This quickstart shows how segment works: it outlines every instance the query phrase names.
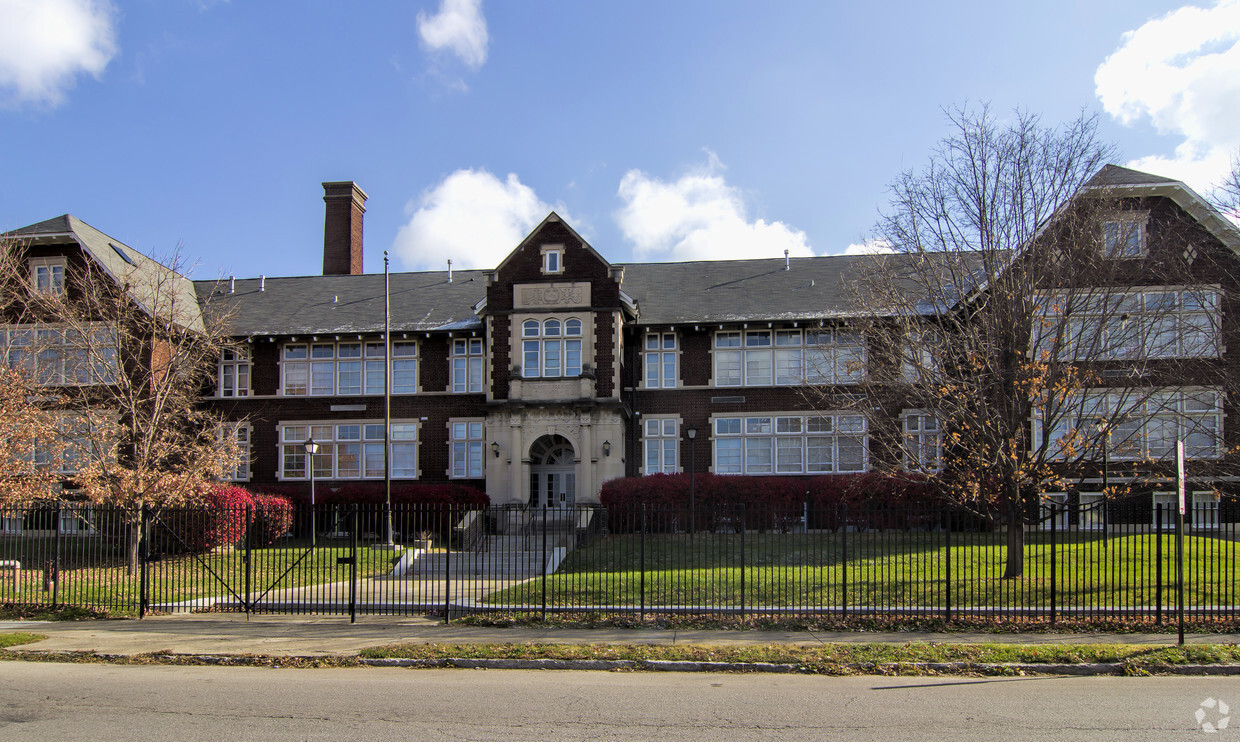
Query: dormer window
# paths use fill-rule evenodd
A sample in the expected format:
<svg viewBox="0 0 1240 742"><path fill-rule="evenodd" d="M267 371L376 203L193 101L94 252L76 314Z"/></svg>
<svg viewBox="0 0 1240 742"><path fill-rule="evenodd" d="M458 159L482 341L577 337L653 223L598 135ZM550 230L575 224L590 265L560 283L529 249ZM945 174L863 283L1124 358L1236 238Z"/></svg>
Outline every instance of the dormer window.
<svg viewBox="0 0 1240 742"><path fill-rule="evenodd" d="M1144 257L1146 253L1146 222L1149 214L1143 211L1112 216L1103 221L1103 239L1104 255L1109 258L1131 259Z"/></svg>
<svg viewBox="0 0 1240 742"><path fill-rule="evenodd" d="M32 285L36 292L43 294L60 294L64 292L65 261L63 257L52 257L48 258L32 258L30 264Z"/></svg>
<svg viewBox="0 0 1240 742"><path fill-rule="evenodd" d="M542 248L542 260L543 258L542 271L543 274L559 274L563 273L563 245L544 245Z"/></svg>

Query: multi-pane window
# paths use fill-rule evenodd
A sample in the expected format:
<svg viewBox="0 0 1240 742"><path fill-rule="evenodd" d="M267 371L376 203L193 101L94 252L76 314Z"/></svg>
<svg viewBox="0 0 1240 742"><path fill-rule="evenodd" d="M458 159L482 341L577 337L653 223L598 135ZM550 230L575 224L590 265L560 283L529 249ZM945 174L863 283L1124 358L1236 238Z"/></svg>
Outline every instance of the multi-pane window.
<svg viewBox="0 0 1240 742"><path fill-rule="evenodd" d="M673 388L677 386L677 349L676 334L672 332L665 333L649 333L645 335L644 353L645 371L644 378L645 388Z"/></svg>
<svg viewBox="0 0 1240 742"><path fill-rule="evenodd" d="M678 471L679 424L676 418L646 418L644 422L645 474L663 473L672 474Z"/></svg>
<svg viewBox="0 0 1240 742"><path fill-rule="evenodd" d="M452 421L450 425L451 469L451 478L479 478L483 476L483 421Z"/></svg>
<svg viewBox="0 0 1240 742"><path fill-rule="evenodd" d="M251 364L248 349L226 349L221 352L221 356L218 366L217 380L220 397L245 397L250 395L250 376Z"/></svg>
<svg viewBox="0 0 1240 742"><path fill-rule="evenodd" d="M1194 491L1186 494L1186 506L1185 521L1194 529L1217 529L1219 525L1219 493L1211 491ZM1178 494L1173 492L1154 492L1151 522L1156 528L1174 529L1178 507ZM1158 505L1162 505L1162 524L1158 522Z"/></svg>
<svg viewBox="0 0 1240 742"><path fill-rule="evenodd" d="M228 478L233 481L248 481L250 477L251 448L250 443L250 428L248 424L242 423L224 423L220 431L221 437L233 443L237 457L232 467L227 473Z"/></svg>
<svg viewBox="0 0 1240 742"><path fill-rule="evenodd" d="M574 317L566 320L548 319L541 321L530 319L522 323L522 375L527 378L544 378L575 377L581 375L582 363L582 322Z"/></svg>
<svg viewBox="0 0 1240 742"><path fill-rule="evenodd" d="M925 382L931 380L940 367L935 350L941 348L941 339L937 332L932 330L913 331L907 338L902 349L901 366L901 374L905 382L910 383Z"/></svg>
<svg viewBox="0 0 1240 742"><path fill-rule="evenodd" d="M319 449L313 457L312 467L315 479L380 479L384 477L384 439L382 422L361 421L329 424L296 423L280 425L281 479L307 479L307 456L304 446L307 439L313 438ZM417 423L396 422L390 427L391 477L409 479L417 478Z"/></svg>
<svg viewBox="0 0 1240 742"><path fill-rule="evenodd" d="M32 443L27 459L38 469L54 471L65 474L77 474L92 461L111 454L111 442L103 429L93 424L85 415L73 413L61 413L56 420L56 440L36 440Z"/></svg>
<svg viewBox="0 0 1240 742"><path fill-rule="evenodd" d="M1141 212L1104 221L1102 226L1104 254L1110 258L1141 258L1145 253L1145 229L1146 215Z"/></svg>
<svg viewBox="0 0 1240 742"><path fill-rule="evenodd" d="M860 333L829 329L811 330L771 330L718 332L715 336L715 385L720 387L816 384L853 384L862 381L865 375L865 347Z"/></svg>
<svg viewBox="0 0 1240 742"><path fill-rule="evenodd" d="M386 360L383 342L290 343L283 346L282 363L283 395L288 396L375 395L384 393ZM392 343L392 394L412 394L417 392L417 343L413 341L396 341Z"/></svg>
<svg viewBox="0 0 1240 742"><path fill-rule="evenodd" d="M915 410L904 413L902 422L904 435L904 466L906 471L938 471L941 467L942 430L937 418L920 410Z"/></svg>
<svg viewBox="0 0 1240 742"><path fill-rule="evenodd" d="M866 466L866 424L863 416L850 414L813 414L790 416L724 417L715 419L715 461L714 472L721 474L814 474L864 471Z"/></svg>
<svg viewBox="0 0 1240 742"><path fill-rule="evenodd" d="M51 386L108 384L115 382L118 368L115 333L101 326L88 326L85 330L45 326L13 326L0 330L0 340L4 346L4 361L9 368L19 369L32 376L39 384Z"/></svg>
<svg viewBox="0 0 1240 742"><path fill-rule="evenodd" d="M1105 440L1106 454L1110 460L1165 460L1174 456L1176 440L1184 440L1187 458L1219 458L1222 438L1222 408L1220 392L1210 389L1191 389L1151 392L1140 389L1096 389L1061 400L1053 415L1056 419L1049 432L1049 439L1057 449L1052 449L1060 458L1075 458L1083 453L1081 443ZM1040 440L1045 411L1039 408L1034 423L1035 440ZM1088 453L1094 460L1103 458L1103 443L1099 442Z"/></svg>
<svg viewBox="0 0 1240 742"><path fill-rule="evenodd" d="M1219 291L1210 288L1194 289L1159 288L1138 290L1098 292L1072 297L1050 294L1039 297L1044 320L1035 326L1035 343L1046 355L1058 342L1057 360L1107 360L1217 357L1219 353Z"/></svg>
<svg viewBox="0 0 1240 742"><path fill-rule="evenodd" d="M64 292L65 266L64 258L60 257L40 258L31 259L30 264L32 286L36 292L44 294L59 294Z"/></svg>
<svg viewBox="0 0 1240 742"><path fill-rule="evenodd" d="M478 338L452 339L451 354L452 378L452 392L457 393L471 393L483 391L483 341Z"/></svg>

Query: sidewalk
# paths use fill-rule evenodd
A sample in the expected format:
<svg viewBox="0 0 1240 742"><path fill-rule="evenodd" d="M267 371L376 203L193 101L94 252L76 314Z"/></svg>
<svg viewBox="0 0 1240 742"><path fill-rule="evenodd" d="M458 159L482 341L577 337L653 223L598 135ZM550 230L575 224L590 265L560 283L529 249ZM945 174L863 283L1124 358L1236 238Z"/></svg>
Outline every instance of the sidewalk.
<svg viewBox="0 0 1240 742"><path fill-rule="evenodd" d="M1043 633L1013 634L969 633L757 631L718 630L501 628L448 625L427 618L367 616L352 625L345 617L247 616L240 614L183 614L134 620L106 620L74 622L0 621L0 633L23 632L47 635L47 640L12 648L28 652L93 652L112 655L134 655L157 652L203 655L256 654L275 656L354 656L363 648L396 643L470 644L515 643L695 645L751 645L784 644L806 646L830 643L890 642L1069 644L1113 643L1163 645L1176 644L1176 634L1065 634ZM1188 643L1236 643L1240 634L1188 634Z"/></svg>

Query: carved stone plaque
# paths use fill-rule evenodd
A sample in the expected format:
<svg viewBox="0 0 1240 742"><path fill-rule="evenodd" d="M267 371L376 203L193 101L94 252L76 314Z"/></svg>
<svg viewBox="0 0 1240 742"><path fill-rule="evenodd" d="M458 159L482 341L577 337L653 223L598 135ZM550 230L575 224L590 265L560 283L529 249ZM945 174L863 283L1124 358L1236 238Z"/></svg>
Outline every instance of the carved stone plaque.
<svg viewBox="0 0 1240 742"><path fill-rule="evenodd" d="M516 309L539 308L570 307L588 306L590 302L590 284L586 282L568 283L526 284L514 286L514 305Z"/></svg>

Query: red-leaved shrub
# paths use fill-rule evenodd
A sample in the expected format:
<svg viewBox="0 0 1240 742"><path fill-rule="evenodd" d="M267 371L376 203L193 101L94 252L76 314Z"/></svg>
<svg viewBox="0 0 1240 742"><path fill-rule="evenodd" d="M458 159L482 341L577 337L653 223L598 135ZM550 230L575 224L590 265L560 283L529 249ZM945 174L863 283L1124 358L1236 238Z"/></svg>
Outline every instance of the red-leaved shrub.
<svg viewBox="0 0 1240 742"><path fill-rule="evenodd" d="M289 531L293 522L293 505L286 497L276 495L256 494L252 496L253 502L253 521L251 525L251 545L256 547L271 546Z"/></svg>

